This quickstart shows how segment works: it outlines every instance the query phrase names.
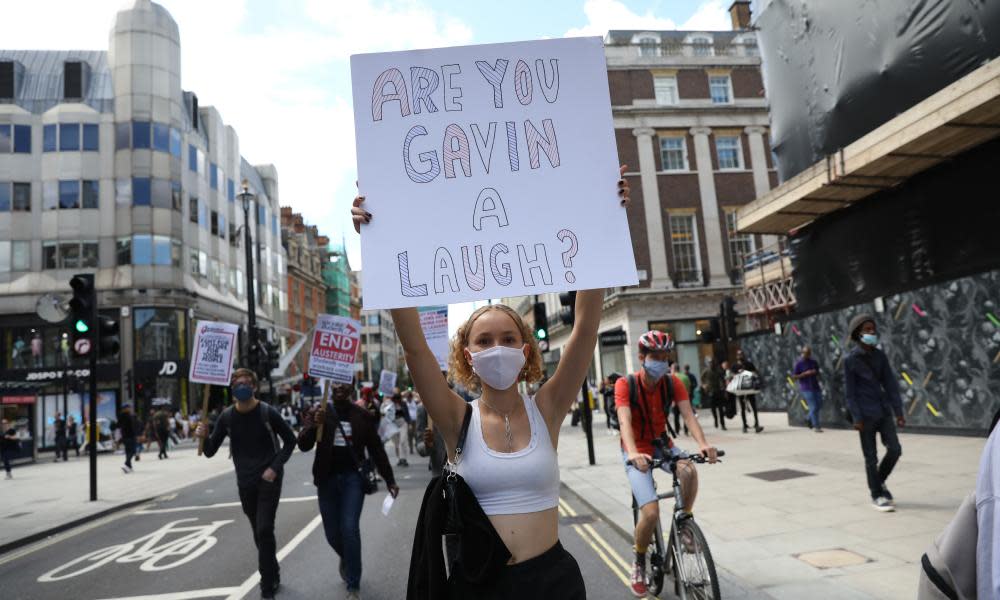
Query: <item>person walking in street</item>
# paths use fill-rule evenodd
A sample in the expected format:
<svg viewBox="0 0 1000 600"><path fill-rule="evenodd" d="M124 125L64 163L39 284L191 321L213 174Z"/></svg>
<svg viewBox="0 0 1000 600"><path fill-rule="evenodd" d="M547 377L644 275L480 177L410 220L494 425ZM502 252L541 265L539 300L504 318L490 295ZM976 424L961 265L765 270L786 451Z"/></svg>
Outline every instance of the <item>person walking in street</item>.
<svg viewBox="0 0 1000 600"><path fill-rule="evenodd" d="M10 461L19 447L20 442L16 430L7 419L3 419L0 423L0 435L3 435L0 439L0 460L2 462L5 473L5 479L13 479Z"/></svg>
<svg viewBox="0 0 1000 600"><path fill-rule="evenodd" d="M284 466L292 454L296 441L295 435L276 409L256 398L257 376L251 369L239 368L232 376L232 394L237 402L221 413L209 438L205 423L199 423L195 434L197 438L205 438L204 455L208 458L214 457L227 435L230 439L230 449L234 463L240 500L244 512L250 523L258 553L261 597L265 599L273 598L280 585L280 571L276 555L275 520L281 494Z"/></svg>
<svg viewBox="0 0 1000 600"><path fill-rule="evenodd" d="M340 558L339 574L347 586L347 599L359 600L362 566L360 520L365 496L360 468L366 454L377 469L393 497L398 496L399 489L383 445L373 424L363 409L353 403L353 386L347 384L331 386L332 406L319 406L304 415L303 427L298 437L298 447L303 453L317 446L312 468L313 482L317 489L318 502L327 541ZM316 423L324 423L323 439L316 443Z"/></svg>
<svg viewBox="0 0 1000 600"><path fill-rule="evenodd" d="M600 389L600 394L602 398L603 406L606 417L606 427L608 435L614 435L617 433L613 424L617 419L614 403L614 387L616 382L620 375L616 373L613 373L605 378Z"/></svg>
<svg viewBox="0 0 1000 600"><path fill-rule="evenodd" d="M416 446L418 456L430 458L428 466L433 476L441 475L445 463L447 459L447 450L440 433L430 420L425 406L421 403L418 408L416 420L416 427L420 437Z"/></svg>
<svg viewBox="0 0 1000 600"><path fill-rule="evenodd" d="M402 441L405 429L405 422L399 413L401 409L401 395L398 403L395 397L385 398L380 407L380 411L382 416L380 426L382 440L392 442L397 460L397 466L401 467L408 466L408 460L402 456L405 451L405 446Z"/></svg>
<svg viewBox="0 0 1000 600"><path fill-rule="evenodd" d="M55 458L54 462L58 462L61 457L65 461L68 461L68 450L67 427L66 422L63 418L61 412L56 412L53 423L55 444Z"/></svg>
<svg viewBox="0 0 1000 600"><path fill-rule="evenodd" d="M407 417L406 421L407 425L407 444L410 455L414 455L418 437L417 424L417 414L420 403L419 399L412 390L408 390L403 394Z"/></svg>
<svg viewBox="0 0 1000 600"><path fill-rule="evenodd" d="M725 374L716 363L714 358L709 358L705 369L701 375L701 381L703 402L708 404L712 412L714 427L718 429L726 430L724 405L725 401Z"/></svg>
<svg viewBox="0 0 1000 600"><path fill-rule="evenodd" d="M679 370L679 365L675 362L670 364L670 375L681 381L687 393L686 396L689 400L693 398L692 391L693 388L689 379L685 373ZM672 403L670 408L674 421L673 431L679 436L681 432L681 413L678 404ZM683 433L688 436L689 433L686 421L683 426Z"/></svg>
<svg viewBox="0 0 1000 600"><path fill-rule="evenodd" d="M78 426L73 415L69 415L67 418L67 432L68 446L74 449L76 457L80 457L80 442L78 434Z"/></svg>
<svg viewBox="0 0 1000 600"><path fill-rule="evenodd" d="M481 546L460 544L457 549L459 568L446 575L442 550L446 505L440 499L450 478L438 478L427 491L411 555L408 598L475 598L479 600L536 600L552 598L586 599L586 587L578 564L559 542L558 512L560 481L557 451L561 426L585 379L596 348L605 290L579 290L575 300L575 321L553 375L531 397L518 391L518 383L535 384L543 375L542 355L532 330L515 310L501 303L478 307L458 329L450 345L449 378L466 389L482 390L479 398L468 403L449 387L423 332L417 308L392 309L391 314L409 371L435 426L450 450L449 475L454 474L454 505L467 529L471 524L484 533L473 538L484 541ZM357 231L374 217L364 209L361 195L353 203L352 215ZM621 207L629 204L629 183L621 178L617 185ZM456 456L461 433L469 432Z"/></svg>
<svg viewBox="0 0 1000 600"><path fill-rule="evenodd" d="M760 426L759 421L757 405L757 394L744 395L739 397L740 403L740 410L743 427L743 433L748 433L749 429L747 419L747 408L749 407L752 411L754 422L754 431L759 434L764 428ZM745 371L757 373L757 367L747 358L742 350L737 350L737 359L733 367L733 373L739 373Z"/></svg>
<svg viewBox="0 0 1000 600"><path fill-rule="evenodd" d="M811 347L805 346L802 350L801 356L794 366L792 378L798 380L799 390L809 407L808 420L810 428L817 433L824 432L821 427L819 414L822 406L822 394L819 384L819 363L812 358Z"/></svg>
<svg viewBox="0 0 1000 600"><path fill-rule="evenodd" d="M634 559L631 576L631 592L642 599L647 594L646 569L646 553L655 528L659 522L659 504L649 463L654 457L664 459L666 452L675 457L684 454L666 435L668 405L677 406L701 453L714 463L718 452L708 442L691 406L686 386L677 374L668 371L668 359L674 344L670 336L663 332L653 330L641 335L638 344L638 354L641 370L616 382L615 395L621 435L621 450L626 473L636 505L640 513L634 534ZM689 513L693 511L698 489L697 471L690 460L682 460L675 463L685 502L685 508ZM665 448L654 444L665 437L668 441Z"/></svg>
<svg viewBox="0 0 1000 600"><path fill-rule="evenodd" d="M897 380L884 352L878 347L879 339L876 323L871 315L861 314L851 320L848 330L848 338L855 344L844 360L845 399L859 437L864 457L867 480L874 508L883 512L891 512L895 510L894 498L886 486L886 482L902 454L896 427L905 427L905 419ZM880 464L878 460L876 435L880 436L886 452Z"/></svg>
<svg viewBox="0 0 1000 600"><path fill-rule="evenodd" d="M123 472L127 474L133 472L132 461L133 457L137 457L137 436L140 428L137 417L133 414L131 404L123 404L121 413L119 414L117 423L125 453L125 462L122 468Z"/></svg>
<svg viewBox="0 0 1000 600"><path fill-rule="evenodd" d="M152 420L153 432L159 447L158 459L169 459L167 452L168 448L170 431L169 418L168 413L162 409L155 412Z"/></svg>

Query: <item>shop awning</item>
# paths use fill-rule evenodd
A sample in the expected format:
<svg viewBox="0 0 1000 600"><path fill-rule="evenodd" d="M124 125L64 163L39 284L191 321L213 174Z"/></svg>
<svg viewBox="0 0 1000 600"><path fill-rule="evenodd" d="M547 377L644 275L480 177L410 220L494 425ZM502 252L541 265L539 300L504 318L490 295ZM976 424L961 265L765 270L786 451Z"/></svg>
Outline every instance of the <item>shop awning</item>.
<svg viewBox="0 0 1000 600"><path fill-rule="evenodd" d="M740 232L786 234L821 216L849 206L882 190L894 187L911 177L1000 135L1000 57L924 100L836 153L817 163L740 209L738 213L738 228Z"/></svg>

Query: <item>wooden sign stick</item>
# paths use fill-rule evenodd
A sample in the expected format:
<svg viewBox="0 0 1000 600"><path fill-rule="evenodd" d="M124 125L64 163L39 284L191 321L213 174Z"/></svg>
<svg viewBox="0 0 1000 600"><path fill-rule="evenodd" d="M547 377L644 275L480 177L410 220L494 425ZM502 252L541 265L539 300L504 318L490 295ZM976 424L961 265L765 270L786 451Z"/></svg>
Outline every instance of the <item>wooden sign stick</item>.
<svg viewBox="0 0 1000 600"><path fill-rule="evenodd" d="M324 380L324 388L322 404L322 409L325 411L327 407L327 403L329 398L330 388L330 384L328 380ZM317 425L316 441L317 445L323 439L324 422L319 422Z"/></svg>
<svg viewBox="0 0 1000 600"><path fill-rule="evenodd" d="M207 429L208 420L207 418L210 394L210 385L204 383L203 393L202 411L200 417L199 423L204 423ZM205 438L201 437L199 440L198 456L201 456L203 453Z"/></svg>

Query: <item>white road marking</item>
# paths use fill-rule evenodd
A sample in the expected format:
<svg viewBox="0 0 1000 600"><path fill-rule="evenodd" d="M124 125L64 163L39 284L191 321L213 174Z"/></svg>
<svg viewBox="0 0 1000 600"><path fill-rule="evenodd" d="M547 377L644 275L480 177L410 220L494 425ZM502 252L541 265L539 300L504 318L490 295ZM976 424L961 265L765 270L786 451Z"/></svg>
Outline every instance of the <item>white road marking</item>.
<svg viewBox="0 0 1000 600"><path fill-rule="evenodd" d="M291 540L277 553L277 560L280 562L286 557L314 531L322 522L322 517L318 515L308 524ZM241 600L259 583L260 577L259 572L255 572L228 596L225 600Z"/></svg>
<svg viewBox="0 0 1000 600"><path fill-rule="evenodd" d="M226 503L219 503L207 505L202 505L156 509L139 509L132 514L148 515L146 514L164 514L198 510L237 507L241 506L241 502L228 502ZM291 502L302 502L315 500L318 497L314 495L308 496L285 498L280 499L280 503Z"/></svg>
<svg viewBox="0 0 1000 600"><path fill-rule="evenodd" d="M189 600L194 599L224 597L227 596L238 588L233 587L227 588L217 588L160 594L102 599L105 600Z"/></svg>

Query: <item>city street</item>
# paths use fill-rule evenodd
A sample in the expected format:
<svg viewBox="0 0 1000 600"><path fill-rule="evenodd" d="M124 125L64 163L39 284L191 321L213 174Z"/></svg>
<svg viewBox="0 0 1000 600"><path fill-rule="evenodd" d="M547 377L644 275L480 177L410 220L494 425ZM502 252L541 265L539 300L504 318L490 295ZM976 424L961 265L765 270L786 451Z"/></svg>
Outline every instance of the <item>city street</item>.
<svg viewBox="0 0 1000 600"><path fill-rule="evenodd" d="M28 600L58 598L180 600L191 598L258 598L255 556L248 526L239 506L233 474L227 473L163 496L159 500L55 536L48 540L0 556L0 578L4 583L5 597ZM279 599L342 598L347 593L337 574L337 557L325 541L309 472L313 454L295 453L287 466L277 528L279 555L282 567L282 588ZM423 460L412 456L410 468L395 468L402 492L387 518L379 512L385 488L367 500L362 520L364 574L361 587L365 598L395 599L404 597L413 531L422 494L430 475ZM565 490L560 505L560 539L581 565L591 598L631 598L626 586L631 544L587 509L574 494ZM213 461L226 461L223 455Z"/></svg>

